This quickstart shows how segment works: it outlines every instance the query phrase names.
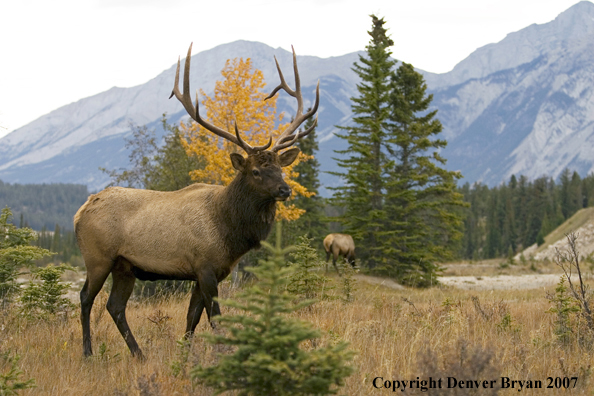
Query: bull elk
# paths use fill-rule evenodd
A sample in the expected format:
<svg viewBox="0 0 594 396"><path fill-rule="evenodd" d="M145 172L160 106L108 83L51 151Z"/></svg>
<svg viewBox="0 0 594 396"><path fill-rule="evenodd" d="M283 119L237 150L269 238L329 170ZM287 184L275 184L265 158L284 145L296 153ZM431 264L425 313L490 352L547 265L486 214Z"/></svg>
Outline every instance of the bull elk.
<svg viewBox="0 0 594 396"><path fill-rule="evenodd" d="M114 282L107 304L107 309L133 356L142 358L143 354L130 330L125 313L127 302L133 290L135 280L195 280L187 315L186 337L192 336L204 309L213 328L212 316L220 315L219 304L212 299L218 295L218 283L223 280L246 252L260 246L260 241L266 239L274 222L277 201L285 201L291 194L291 189L283 179L282 168L291 164L298 157L299 149L291 146L312 131L318 121L305 131L296 131L301 124L316 113L319 103L319 81L316 91L315 104L309 112L303 113L303 102L295 52L293 58L295 89L291 89L285 81L279 63L275 60L281 83L264 100L271 98L281 89L297 100L297 110L294 119L278 138L271 149L272 136L266 145L252 147L241 138L237 125L233 134L207 122L200 117L197 97L195 106L189 93L189 81L191 50L191 44L185 62L182 94L179 89L180 61L178 61L173 91L170 97L175 96L183 105L190 117L207 130L237 145L246 152L247 158L237 153L230 154L231 163L238 173L228 186L197 183L177 191L168 192L112 187L90 196L74 216L74 225L77 239L87 270L87 278L80 293L84 356L92 355L90 327L90 314L94 300L110 273Z"/></svg>
<svg viewBox="0 0 594 396"><path fill-rule="evenodd" d="M326 263L332 254L333 260L333 264L338 274L341 275L336 264L338 257L342 256L351 266L355 267L355 245L353 239L350 235L338 233L333 233L326 236L323 242L324 248L326 252Z"/></svg>

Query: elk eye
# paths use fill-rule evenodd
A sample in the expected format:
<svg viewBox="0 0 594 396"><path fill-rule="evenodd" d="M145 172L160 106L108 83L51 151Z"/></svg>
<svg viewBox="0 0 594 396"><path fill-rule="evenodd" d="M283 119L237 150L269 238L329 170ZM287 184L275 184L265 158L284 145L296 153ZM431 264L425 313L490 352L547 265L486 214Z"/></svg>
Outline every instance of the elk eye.
<svg viewBox="0 0 594 396"><path fill-rule="evenodd" d="M254 169L252 170L253 176L258 177L260 176L260 171L256 169Z"/></svg>

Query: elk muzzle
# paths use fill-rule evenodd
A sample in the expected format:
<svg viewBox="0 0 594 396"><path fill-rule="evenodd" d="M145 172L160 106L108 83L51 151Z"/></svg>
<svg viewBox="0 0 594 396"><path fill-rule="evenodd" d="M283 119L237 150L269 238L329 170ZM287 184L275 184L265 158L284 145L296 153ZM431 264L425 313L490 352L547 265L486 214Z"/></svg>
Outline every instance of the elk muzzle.
<svg viewBox="0 0 594 396"><path fill-rule="evenodd" d="M286 184L284 184L279 187L277 195L275 196L275 200L278 201L283 201L287 200L290 196L292 191L290 187Z"/></svg>

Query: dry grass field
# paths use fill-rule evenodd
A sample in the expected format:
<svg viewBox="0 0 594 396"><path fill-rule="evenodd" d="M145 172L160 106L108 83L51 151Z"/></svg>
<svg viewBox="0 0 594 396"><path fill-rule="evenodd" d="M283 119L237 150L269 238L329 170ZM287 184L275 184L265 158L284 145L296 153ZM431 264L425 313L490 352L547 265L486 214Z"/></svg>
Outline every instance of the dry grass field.
<svg viewBox="0 0 594 396"><path fill-rule="evenodd" d="M420 290L399 287L389 281L358 275L354 301L348 304L337 300L320 302L296 314L303 320L310 322L321 331L322 339L306 344L305 349L346 339L357 354L353 361L354 371L338 394L354 395L393 394L392 386L398 385L397 394L427 394L417 389L409 389L411 380L442 379L442 389L431 389L428 394L469 395L474 394L593 395L592 364L592 346L587 342L561 345L554 334L555 314L547 313L551 305L545 292L554 293L554 285L535 289L467 290L446 286ZM217 351L197 336L187 350L178 344L184 329L189 296L158 301L130 301L128 308L129 323L148 359L142 363L132 358L105 307L107 296L103 291L96 301L91 322L95 357L87 359L82 357L81 331L77 312L67 319L51 323L26 321L9 312L2 312L0 319L0 351L18 353L21 357L22 379L35 378L36 387L19 393L29 395L211 395L211 391L191 382L188 371L196 362L207 365L215 362ZM531 272L520 266L500 269L497 261L488 266L448 265L445 276L468 276L518 275ZM542 384L543 389L525 389L528 384L515 382L513 389L460 389L460 382L464 386L501 385L503 376L512 381L532 381L532 385ZM232 298L236 292L228 281L220 286L221 298ZM204 315L197 332L211 332ZM566 391L563 387L563 378L577 377ZM542 273L555 273L552 265L541 264ZM447 389L449 376L457 379L456 389ZM552 378L552 388L547 389L548 377ZM403 381L407 381L406 390L402 392ZM230 311L223 306L223 316ZM561 388L555 389L555 378ZM339 285L333 293L340 294ZM411 384L419 388L421 382Z"/></svg>

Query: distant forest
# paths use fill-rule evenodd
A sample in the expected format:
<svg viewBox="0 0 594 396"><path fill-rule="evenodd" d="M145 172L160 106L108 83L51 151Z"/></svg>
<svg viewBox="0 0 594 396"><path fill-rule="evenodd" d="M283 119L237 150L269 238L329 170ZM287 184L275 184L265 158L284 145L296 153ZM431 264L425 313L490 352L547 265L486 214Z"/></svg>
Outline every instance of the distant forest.
<svg viewBox="0 0 594 396"><path fill-rule="evenodd" d="M31 184L26 185L5 183L0 180L0 208L9 207L13 214L13 223L18 226L27 226L38 231L44 229L53 230L57 224L63 230L73 230L73 216L89 195L87 187L83 185L71 184L43 184L39 185Z"/></svg>
<svg viewBox="0 0 594 396"><path fill-rule="evenodd" d="M540 245L544 242L544 237L555 229L580 209L594 206L594 173L582 178L578 173L565 169L556 183L551 177L542 177L531 181L524 176L512 176L509 182L491 188L481 184L465 185L459 190L470 205L464 212L464 234L459 256L468 259L481 259L511 256L536 243Z"/></svg>

